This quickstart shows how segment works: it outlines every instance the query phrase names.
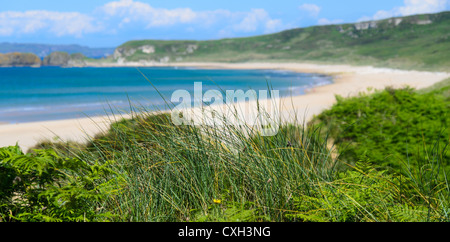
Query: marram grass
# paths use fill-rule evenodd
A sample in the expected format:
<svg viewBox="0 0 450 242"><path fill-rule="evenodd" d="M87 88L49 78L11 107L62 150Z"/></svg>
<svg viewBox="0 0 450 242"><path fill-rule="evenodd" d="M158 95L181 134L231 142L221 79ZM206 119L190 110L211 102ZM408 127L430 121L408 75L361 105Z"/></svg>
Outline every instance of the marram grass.
<svg viewBox="0 0 450 242"><path fill-rule="evenodd" d="M437 175L429 172L443 172L435 170L410 168L408 175L383 171L366 162L348 165L345 171L336 170L335 166L338 161L332 158L328 143L322 131L311 126L305 129L303 125L282 124L277 136L264 137L241 127L232 126L203 128L192 126L174 126L168 114L145 114L113 124L108 132L93 139L85 148L68 151L82 160L103 162L114 161L112 169L123 176L125 181L120 192L104 201L103 209L116 215L117 221L358 221L448 221L449 183L445 180L437 180ZM434 157L446 151L438 148ZM441 161L434 159L429 161L436 165Z"/></svg>
<svg viewBox="0 0 450 242"><path fill-rule="evenodd" d="M243 129L232 126L204 129L192 126L176 126L172 124L169 115L163 115L138 116L129 121L122 121L113 125L107 135L95 138L84 151L77 154L83 159L115 160L119 173L125 174L128 183L122 194L112 198L109 205L123 218L133 221L184 221L200 215L204 215L221 200L220 206L231 205L235 202L243 203L248 202L269 220L282 220L291 207L297 189L316 189L310 185L317 181L327 180L332 170L332 161L325 141L320 141L313 131L308 135L298 127L290 126L283 127L275 137L266 137L255 135L249 137Z"/></svg>
<svg viewBox="0 0 450 242"><path fill-rule="evenodd" d="M449 146L430 141L424 145L423 152L416 153L421 163L411 165L408 160L399 158L402 170L388 169L366 160L356 160L345 163L331 151L328 138L321 129L314 126L282 123L277 136L263 137L251 127L228 125L217 127L176 126L171 121L170 115L166 113L158 114L142 112L131 119L115 122L103 134L92 138L87 145L73 144L42 144L40 148L53 147L59 156L79 159L87 164L98 164L107 166L112 171L99 181L119 181L114 186L114 192L109 192L89 208L82 208L102 214L108 213L113 221L314 221L325 222L426 221L449 221L450 187L447 178L448 169L444 169Z"/></svg>

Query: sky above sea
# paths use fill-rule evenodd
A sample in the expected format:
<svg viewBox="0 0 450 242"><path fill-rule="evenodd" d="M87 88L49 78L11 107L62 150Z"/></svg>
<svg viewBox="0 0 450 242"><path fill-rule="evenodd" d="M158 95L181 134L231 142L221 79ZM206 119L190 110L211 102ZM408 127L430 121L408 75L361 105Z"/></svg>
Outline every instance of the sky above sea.
<svg viewBox="0 0 450 242"><path fill-rule="evenodd" d="M233 0L221 1L199 0L179 1L171 0L95 0L60 1L48 0L15 0L13 1L2 1L0 5L0 42L58 44L77 44L93 47L115 47L129 40L147 39L174 40L186 39L193 40L204 40L250 36L273 33L288 29L318 25L338 24L426 13L433 13L450 10L450 0L385 0L371 1L349 0L312 0L308 1L294 0L271 1L265 0Z"/></svg>

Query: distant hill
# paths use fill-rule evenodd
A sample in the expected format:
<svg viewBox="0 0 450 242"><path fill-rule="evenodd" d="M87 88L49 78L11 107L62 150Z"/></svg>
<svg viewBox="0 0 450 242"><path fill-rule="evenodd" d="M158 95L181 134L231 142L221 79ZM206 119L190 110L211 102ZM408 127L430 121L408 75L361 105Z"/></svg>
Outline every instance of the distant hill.
<svg viewBox="0 0 450 242"><path fill-rule="evenodd" d="M268 61L275 62L289 61L337 63L343 63L361 65L370 65L395 68L408 69L442 70L449 71L450 63L450 12L443 12L435 14L426 14L357 23L307 27L294 29L272 34L252 37L202 41L182 40L178 41L144 40L129 41L118 47L113 54L116 62L156 62L160 63L205 61L226 62Z"/></svg>
<svg viewBox="0 0 450 242"><path fill-rule="evenodd" d="M112 54L114 52L114 48L92 48L84 46L76 45L58 45L36 44L31 44L9 43L0 43L0 53L8 53L15 52L28 53L32 53L42 58L46 57L53 52L66 52L70 54L80 53L89 58L102 58Z"/></svg>

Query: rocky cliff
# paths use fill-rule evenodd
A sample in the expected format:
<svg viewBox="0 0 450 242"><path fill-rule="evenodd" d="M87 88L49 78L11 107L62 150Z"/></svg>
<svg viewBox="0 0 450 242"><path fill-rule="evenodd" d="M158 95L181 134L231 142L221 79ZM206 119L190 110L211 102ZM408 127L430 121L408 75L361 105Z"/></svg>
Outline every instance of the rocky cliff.
<svg viewBox="0 0 450 242"><path fill-rule="evenodd" d="M86 61L87 57L80 53L70 54L70 58L67 65L71 67L83 67L87 65L85 59Z"/></svg>
<svg viewBox="0 0 450 242"><path fill-rule="evenodd" d="M47 56L42 60L36 55L31 53L25 53L13 52L15 53L0 54L0 67L28 66L36 67L45 66L50 66L73 67L83 67L87 65L86 62L87 57L80 53L73 54L69 55L68 53L64 52L54 52Z"/></svg>
<svg viewBox="0 0 450 242"><path fill-rule="evenodd" d="M70 59L70 57L68 53L64 52L52 52L51 54L47 56L43 59L42 64L44 66L67 66Z"/></svg>
<svg viewBox="0 0 450 242"><path fill-rule="evenodd" d="M13 52L15 53L0 54L0 66L6 67L9 66L29 66L38 67L41 65L41 61L39 57L37 55L29 53L21 53Z"/></svg>
<svg viewBox="0 0 450 242"><path fill-rule="evenodd" d="M68 53L64 52L52 52L50 55L46 56L42 62L43 67L44 66L51 66L72 67L81 67L86 66L85 59L86 57L82 54L78 53L70 55Z"/></svg>

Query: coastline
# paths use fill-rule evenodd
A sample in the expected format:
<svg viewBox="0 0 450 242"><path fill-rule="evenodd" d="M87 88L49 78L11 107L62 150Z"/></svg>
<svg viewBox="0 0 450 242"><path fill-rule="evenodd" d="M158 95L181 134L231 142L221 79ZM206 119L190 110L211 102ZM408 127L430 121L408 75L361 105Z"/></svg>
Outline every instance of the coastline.
<svg viewBox="0 0 450 242"><path fill-rule="evenodd" d="M336 65L304 64L299 63L194 63L179 63L161 64L143 63L111 64L93 65L88 67L150 67L154 66L207 68L228 69L261 69L284 70L306 73L315 73L333 76L333 84L314 87L308 94L281 98L281 108L280 113L284 121L291 121L295 119L301 122L310 120L315 115L332 106L335 101L335 95L340 95L345 97L368 91L368 88L381 89L390 86L397 88L408 86L418 89L430 86L442 80L450 77L450 73L438 72L408 71L366 66ZM18 144L25 152L42 140L56 140L55 137L62 141L84 142L88 138L108 129L110 123L115 121L122 117L116 117L98 116L99 117L14 124L0 124L0 147ZM293 109L298 116L292 117ZM127 118L130 116L125 114L122 118Z"/></svg>

